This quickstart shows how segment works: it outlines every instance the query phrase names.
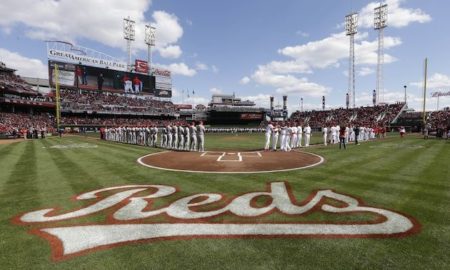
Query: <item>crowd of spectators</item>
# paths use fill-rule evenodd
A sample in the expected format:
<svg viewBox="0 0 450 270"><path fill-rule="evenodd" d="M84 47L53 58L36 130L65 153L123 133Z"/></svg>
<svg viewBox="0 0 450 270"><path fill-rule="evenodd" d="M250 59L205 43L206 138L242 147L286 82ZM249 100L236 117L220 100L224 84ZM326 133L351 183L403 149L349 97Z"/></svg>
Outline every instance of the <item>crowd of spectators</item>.
<svg viewBox="0 0 450 270"><path fill-rule="evenodd" d="M447 129L449 125L450 117L450 109L447 108L446 110L436 111L431 112L428 117L427 122L432 129Z"/></svg>
<svg viewBox="0 0 450 270"><path fill-rule="evenodd" d="M85 92L76 90L66 90L61 92L61 105L63 110L79 110L96 111L119 112L160 113L171 113L175 112L175 107L173 103L169 101L162 101L149 97L145 97L133 95L125 95L110 93L106 93L98 91L93 91Z"/></svg>
<svg viewBox="0 0 450 270"><path fill-rule="evenodd" d="M348 109L340 108L338 109L321 111L295 112L291 115L291 120L308 122L311 127L318 128L326 126L330 124L347 123L356 123L363 126L387 126L399 113L404 105L404 103L395 103L397 104L383 105L379 105L371 107L361 107L353 109Z"/></svg>
<svg viewBox="0 0 450 270"><path fill-rule="evenodd" d="M9 92L16 92L22 94L34 95L38 95L38 92L32 89L30 85L23 80L20 76L16 75L12 72L0 72L0 90L6 91Z"/></svg>
<svg viewBox="0 0 450 270"><path fill-rule="evenodd" d="M51 115L46 113L44 114L35 115L20 113L6 113L0 112L0 134L3 134L11 136L18 136L24 133L31 132L35 130L40 132L44 130L49 133L54 132L54 117Z"/></svg>
<svg viewBox="0 0 450 270"><path fill-rule="evenodd" d="M131 118L96 118L90 117L88 118L84 117L70 116L66 116L61 118L61 122L63 125L74 126L84 126L111 127L134 126L164 126L170 123L176 122L179 123L184 124L187 122L184 120L171 120L153 119Z"/></svg>

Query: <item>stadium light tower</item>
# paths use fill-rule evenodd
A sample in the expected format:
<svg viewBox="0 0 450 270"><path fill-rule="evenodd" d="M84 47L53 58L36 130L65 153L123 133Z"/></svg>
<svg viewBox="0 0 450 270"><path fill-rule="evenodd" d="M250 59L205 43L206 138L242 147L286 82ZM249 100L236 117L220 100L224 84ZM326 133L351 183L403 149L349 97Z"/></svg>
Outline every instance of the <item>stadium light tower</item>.
<svg viewBox="0 0 450 270"><path fill-rule="evenodd" d="M155 27L149 25L145 25L145 42L148 46L148 60L147 58L148 66L148 74L151 75L151 69L152 65L151 64L152 60L152 56L151 47L154 46L155 46L156 39L155 35L156 29Z"/></svg>
<svg viewBox="0 0 450 270"><path fill-rule="evenodd" d="M127 67L128 71L131 71L131 41L134 41L135 39L135 21L131 20L130 17L123 19L123 26L124 38L127 42L127 54L128 58Z"/></svg>
<svg viewBox="0 0 450 270"><path fill-rule="evenodd" d="M384 30L387 26L387 17L388 13L387 4L380 3L380 5L374 9L374 29L378 31L378 47L377 74L376 88L377 94L377 105L380 101L380 92L381 94L382 101L384 101L384 91L383 82L384 80L383 75L384 53Z"/></svg>
<svg viewBox="0 0 450 270"><path fill-rule="evenodd" d="M351 96L352 104L353 108L355 108L355 60L354 37L357 33L358 17L358 13L351 13L345 17L345 25L346 35L350 37L349 63L349 68L348 92L350 98Z"/></svg>

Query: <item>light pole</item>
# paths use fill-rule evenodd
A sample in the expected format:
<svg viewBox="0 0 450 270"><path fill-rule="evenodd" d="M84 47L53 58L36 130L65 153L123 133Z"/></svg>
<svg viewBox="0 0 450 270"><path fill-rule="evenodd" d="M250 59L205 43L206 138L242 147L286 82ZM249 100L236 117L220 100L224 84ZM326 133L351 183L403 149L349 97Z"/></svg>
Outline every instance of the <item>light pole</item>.
<svg viewBox="0 0 450 270"><path fill-rule="evenodd" d="M135 41L135 21L131 20L130 17L123 19L123 28L124 38L127 42L127 54L128 58L127 67L128 71L131 71L131 41Z"/></svg>
<svg viewBox="0 0 450 270"><path fill-rule="evenodd" d="M151 47L154 46L155 46L156 39L155 35L156 29L155 27L149 25L145 25L145 42L148 46L148 55L147 59L148 65L148 74L151 75L152 61Z"/></svg>
<svg viewBox="0 0 450 270"><path fill-rule="evenodd" d="M377 63L377 79L376 83L377 99L378 104L380 100L380 94L381 92L382 101L384 102L383 72L384 56L384 30L387 26L387 22L388 8L387 4L381 4L374 9L374 29L378 31L378 40Z"/></svg>
<svg viewBox="0 0 450 270"><path fill-rule="evenodd" d="M352 100L352 105L355 109L355 45L354 47L355 41L354 37L357 33L358 17L358 13L351 13L345 17L345 25L346 35L350 37L349 60L349 69L348 94Z"/></svg>
<svg viewBox="0 0 450 270"><path fill-rule="evenodd" d="M407 94L406 89L407 91L407 85L404 85L404 102L406 105L407 101Z"/></svg>

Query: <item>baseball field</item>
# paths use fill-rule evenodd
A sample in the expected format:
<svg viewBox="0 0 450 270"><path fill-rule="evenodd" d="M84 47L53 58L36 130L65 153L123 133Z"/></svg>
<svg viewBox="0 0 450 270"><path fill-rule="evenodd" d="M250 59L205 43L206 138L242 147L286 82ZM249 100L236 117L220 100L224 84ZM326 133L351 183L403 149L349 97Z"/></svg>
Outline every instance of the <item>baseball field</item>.
<svg viewBox="0 0 450 270"><path fill-rule="evenodd" d="M346 150L339 150L338 145L317 146L295 150L294 155L305 155L309 152L323 159L309 167L277 172L209 173L162 170L142 165L137 159L162 150L102 141L93 136L69 136L0 144L0 269L450 269L450 140L425 139L410 134L402 139L394 133L386 139L349 145ZM220 166L235 166L234 157L241 163L261 158L262 163L266 154L261 150L265 137L260 134L213 134L206 137L206 148L213 158L199 159L201 163L212 164L223 161ZM159 157L176 165L184 161L162 153ZM320 142L320 136L314 135L313 143ZM270 163L284 163L276 157Z"/></svg>

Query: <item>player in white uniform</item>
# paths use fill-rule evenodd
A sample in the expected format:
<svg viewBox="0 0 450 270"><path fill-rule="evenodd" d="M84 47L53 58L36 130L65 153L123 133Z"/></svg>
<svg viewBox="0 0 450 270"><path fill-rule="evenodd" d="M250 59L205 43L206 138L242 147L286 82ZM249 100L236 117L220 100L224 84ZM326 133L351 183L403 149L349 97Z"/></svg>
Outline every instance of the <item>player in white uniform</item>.
<svg viewBox="0 0 450 270"><path fill-rule="evenodd" d="M292 135L292 127L291 123L288 123L286 131L287 131L286 133L285 146L285 150L287 151L291 151L291 146L290 146Z"/></svg>
<svg viewBox="0 0 450 270"><path fill-rule="evenodd" d="M292 132L291 143L291 148L297 148L298 141L298 137L297 133L298 129L296 123L294 122L291 128Z"/></svg>
<svg viewBox="0 0 450 270"><path fill-rule="evenodd" d="M323 137L323 141L325 146L327 146L327 141L328 129L325 125L322 129Z"/></svg>
<svg viewBox="0 0 450 270"><path fill-rule="evenodd" d="M304 130L305 132L305 147L309 147L310 140L311 134L311 127L309 125L308 123Z"/></svg>
<svg viewBox="0 0 450 270"><path fill-rule="evenodd" d="M270 121L266 127L265 136L265 138L266 140L264 148L265 151L268 151L270 146L271 136L273 132L274 127L272 123Z"/></svg>
<svg viewBox="0 0 450 270"><path fill-rule="evenodd" d="M205 133L205 128L202 121L200 121L198 127L197 125L198 142L198 151L200 152L204 152Z"/></svg>
<svg viewBox="0 0 450 270"><path fill-rule="evenodd" d="M303 129L300 123L299 123L297 127L297 148L302 147L302 141L303 133Z"/></svg>
<svg viewBox="0 0 450 270"><path fill-rule="evenodd" d="M280 134L280 150L282 151L286 151L286 146L285 148L286 143L287 127L285 122L284 121L281 125Z"/></svg>
<svg viewBox="0 0 450 270"><path fill-rule="evenodd" d="M272 150L274 151L278 150L277 149L278 140L280 131L280 126L277 124L275 124L273 129L272 136Z"/></svg>

